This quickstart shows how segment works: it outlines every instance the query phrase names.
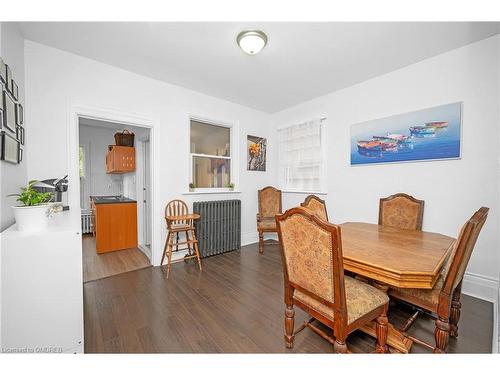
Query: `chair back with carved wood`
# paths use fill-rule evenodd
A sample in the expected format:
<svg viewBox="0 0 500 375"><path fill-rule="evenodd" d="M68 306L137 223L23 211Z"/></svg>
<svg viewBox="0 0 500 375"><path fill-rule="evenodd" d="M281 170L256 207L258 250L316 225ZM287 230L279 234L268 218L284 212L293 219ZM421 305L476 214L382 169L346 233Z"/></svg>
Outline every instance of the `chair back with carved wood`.
<svg viewBox="0 0 500 375"><path fill-rule="evenodd" d="M447 307L438 307L439 310L448 310L447 306L450 302L452 294L457 287L462 281L466 269L480 232L488 216L489 208L485 207L481 207L463 226L452 251L449 257L449 261L445 264L443 272L445 279L440 295L439 301L439 305L445 304Z"/></svg>
<svg viewBox="0 0 500 375"><path fill-rule="evenodd" d="M314 195L309 195L301 205L301 207L305 208L313 213L321 219L325 221L328 221L328 215L325 201Z"/></svg>
<svg viewBox="0 0 500 375"><path fill-rule="evenodd" d="M189 210L187 205L184 201L180 200L172 200L166 205L165 212L165 217L170 216L180 216L189 214ZM190 222L183 220L179 220L171 222L167 220L167 225L169 229L174 225L183 225L190 224Z"/></svg>
<svg viewBox="0 0 500 375"><path fill-rule="evenodd" d="M336 317L336 321L342 324L347 324L347 310L345 293L343 264L341 240L339 227L324 221L302 207L295 207L276 217L280 245L283 261L283 267L285 279L285 302L293 297L293 293L296 289L331 307Z"/></svg>
<svg viewBox="0 0 500 375"><path fill-rule="evenodd" d="M282 213L282 191L270 186L268 186L258 191L258 196L259 214L261 219L268 218L273 218L277 215Z"/></svg>
<svg viewBox="0 0 500 375"><path fill-rule="evenodd" d="M421 230L422 226L424 205L424 201L416 199L409 195L402 193L398 193L385 198L380 198L379 211L379 225L389 226L413 230Z"/></svg>

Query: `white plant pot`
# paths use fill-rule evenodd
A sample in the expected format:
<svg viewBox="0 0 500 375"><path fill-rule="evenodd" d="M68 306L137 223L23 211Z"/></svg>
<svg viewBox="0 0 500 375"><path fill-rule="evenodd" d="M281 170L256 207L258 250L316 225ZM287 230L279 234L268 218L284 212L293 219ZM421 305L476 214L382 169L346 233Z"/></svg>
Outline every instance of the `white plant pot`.
<svg viewBox="0 0 500 375"><path fill-rule="evenodd" d="M49 218L49 210L52 204L42 204L44 205L28 206L13 206L14 215L17 226L18 231L27 232L38 232L43 231L48 228Z"/></svg>

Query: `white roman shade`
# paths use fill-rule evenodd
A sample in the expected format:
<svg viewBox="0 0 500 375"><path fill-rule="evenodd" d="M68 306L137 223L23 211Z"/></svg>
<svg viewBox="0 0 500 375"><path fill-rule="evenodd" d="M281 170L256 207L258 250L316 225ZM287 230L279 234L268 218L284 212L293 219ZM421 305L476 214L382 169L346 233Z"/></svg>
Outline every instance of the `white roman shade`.
<svg viewBox="0 0 500 375"><path fill-rule="evenodd" d="M323 160L321 119L314 119L298 124L283 128L278 130L279 136L279 168L280 188L284 190L311 192L318 192L323 191Z"/></svg>

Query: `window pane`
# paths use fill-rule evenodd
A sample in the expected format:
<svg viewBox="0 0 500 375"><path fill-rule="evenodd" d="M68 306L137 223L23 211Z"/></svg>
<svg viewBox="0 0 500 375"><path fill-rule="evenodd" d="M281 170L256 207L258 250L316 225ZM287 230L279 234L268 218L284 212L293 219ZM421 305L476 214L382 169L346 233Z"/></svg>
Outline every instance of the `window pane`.
<svg viewBox="0 0 500 375"><path fill-rule="evenodd" d="M230 177L230 159L210 158L193 156L193 182L197 188L222 188L227 186L231 182Z"/></svg>
<svg viewBox="0 0 500 375"><path fill-rule="evenodd" d="M191 121L191 153L219 156L230 156L230 128L208 124L192 120Z"/></svg>

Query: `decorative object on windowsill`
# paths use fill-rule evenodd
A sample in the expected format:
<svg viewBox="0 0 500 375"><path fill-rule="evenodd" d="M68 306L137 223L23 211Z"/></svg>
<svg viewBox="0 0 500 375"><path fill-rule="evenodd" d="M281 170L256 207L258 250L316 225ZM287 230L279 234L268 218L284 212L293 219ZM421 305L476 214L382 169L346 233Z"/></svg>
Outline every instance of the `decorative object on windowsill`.
<svg viewBox="0 0 500 375"><path fill-rule="evenodd" d="M251 171L266 171L266 156L267 142L266 138L257 137L255 136L247 135L247 169Z"/></svg>
<svg viewBox="0 0 500 375"><path fill-rule="evenodd" d="M196 187L194 183L189 183L189 190L190 192L194 192Z"/></svg>
<svg viewBox="0 0 500 375"><path fill-rule="evenodd" d="M444 159L459 159L461 155L461 114L462 102L448 104L361 123L351 126L351 165L416 161Z"/></svg>
<svg viewBox="0 0 500 375"><path fill-rule="evenodd" d="M20 163L22 158L22 153L19 141L12 136L8 134L4 131L0 131L0 160L9 162L15 164Z"/></svg>
<svg viewBox="0 0 500 375"><path fill-rule="evenodd" d="M115 133L114 138L115 136L115 142L117 146L122 146L133 147L134 145L134 140L135 136L133 132L131 132L127 129L125 129L121 132L119 132Z"/></svg>
<svg viewBox="0 0 500 375"><path fill-rule="evenodd" d="M230 191L234 191L234 187L235 187L234 183L230 182L232 183L228 183L226 186Z"/></svg>
<svg viewBox="0 0 500 375"><path fill-rule="evenodd" d="M37 232L42 231L48 227L48 221L56 212L60 212L62 207L53 204L53 194L48 192L43 193L35 190L33 186L37 181L33 180L28 183L26 187L20 188L21 192L17 194L11 194L7 197L17 197L16 201L20 202L21 206L12 206L17 226L18 231L29 232Z"/></svg>

